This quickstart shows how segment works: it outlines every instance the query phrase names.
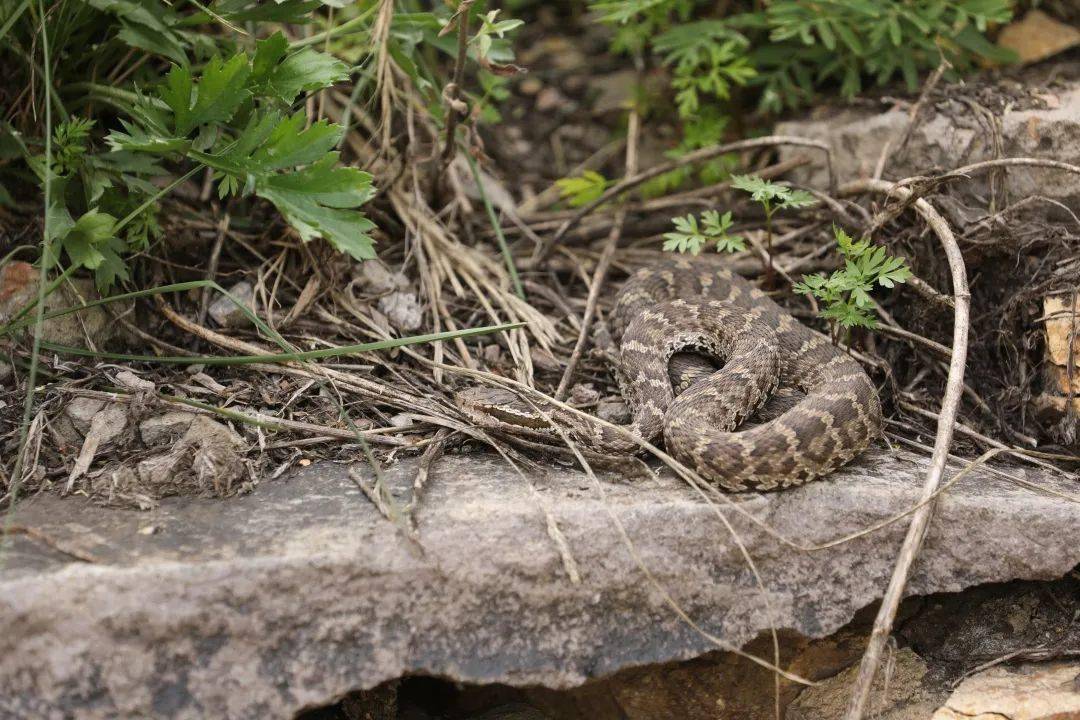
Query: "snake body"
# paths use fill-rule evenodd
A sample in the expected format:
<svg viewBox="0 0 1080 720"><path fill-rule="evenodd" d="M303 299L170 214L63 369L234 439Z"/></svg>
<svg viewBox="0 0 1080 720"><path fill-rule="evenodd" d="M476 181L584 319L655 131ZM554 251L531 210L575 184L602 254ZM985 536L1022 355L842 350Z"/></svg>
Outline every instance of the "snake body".
<svg viewBox="0 0 1080 720"><path fill-rule="evenodd" d="M619 291L609 320L613 370L634 419L625 429L649 442L662 434L668 452L707 480L731 491L766 490L794 486L825 475L857 456L880 433L881 407L875 388L859 364L817 332L801 324L753 285L726 269L680 258L636 272ZM458 404L473 420L491 429L513 432L550 430L546 417L557 423L575 440L598 452L620 454L636 452L638 445L622 433L554 407L523 406L511 393L476 388L457 394ZM761 423L738 428L767 401L780 409ZM779 386L786 403L770 401ZM724 362L718 371L702 355Z"/></svg>

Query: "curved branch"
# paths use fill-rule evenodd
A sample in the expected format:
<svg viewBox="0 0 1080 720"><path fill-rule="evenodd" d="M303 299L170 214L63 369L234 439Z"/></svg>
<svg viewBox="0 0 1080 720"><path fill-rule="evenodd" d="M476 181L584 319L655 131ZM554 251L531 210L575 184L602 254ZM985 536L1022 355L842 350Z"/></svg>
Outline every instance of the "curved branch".
<svg viewBox="0 0 1080 720"><path fill-rule="evenodd" d="M931 461L922 489L920 503L929 500L938 491L947 460L956 417L964 387L964 376L968 343L970 294L968 288L965 264L954 235L944 218L923 198L914 200L914 207L937 235L947 258L953 282L954 322L952 349L945 394L942 403ZM875 674L885 646L914 561L927 531L936 503L927 501L914 514L907 534L901 547L893 573L879 609L868 644L860 665L851 697L844 716L845 720L859 720L863 717ZM840 187L840 194L882 193L903 201L909 198L912 191L889 182L878 180L859 180Z"/></svg>

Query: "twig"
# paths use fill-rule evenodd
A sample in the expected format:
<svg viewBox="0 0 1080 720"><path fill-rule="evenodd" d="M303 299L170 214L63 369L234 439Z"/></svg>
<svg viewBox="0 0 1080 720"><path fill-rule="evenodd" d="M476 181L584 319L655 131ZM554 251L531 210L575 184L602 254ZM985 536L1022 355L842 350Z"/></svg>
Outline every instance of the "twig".
<svg viewBox="0 0 1080 720"><path fill-rule="evenodd" d="M530 197L517 206L516 211L519 217L527 217L559 200L561 193L558 184L553 183L538 194ZM585 170L595 170L599 168L618 152L622 148L624 140L620 138L612 141L595 152L570 171L569 175L574 176L582 174Z"/></svg>
<svg viewBox="0 0 1080 720"><path fill-rule="evenodd" d="M896 153L903 153L918 123L918 116L927 99L939 82L944 73L953 67L943 56L941 62L925 83L919 97L909 111L909 119L902 137L896 149Z"/></svg>
<svg viewBox="0 0 1080 720"><path fill-rule="evenodd" d="M640 173L625 178L604 192L599 198L583 206L561 226L555 234L545 245L538 247L529 265L535 266L545 258L551 247L555 245L586 216L598 207L656 177L688 165L707 160L735 151L780 145L788 145L817 148L825 152L831 191L835 182L835 177L833 172L830 146L823 142L795 136L767 136L756 138L703 148L666 163L660 164Z"/></svg>
<svg viewBox="0 0 1080 720"><path fill-rule="evenodd" d="M248 366L253 370L260 370L268 373L297 375L311 379L335 381L341 389L350 391L368 399L386 403L403 409L414 410L421 409L436 415L439 410L437 406L424 398L386 386L358 375L316 365L289 362L276 365L257 363ZM168 320L183 330L221 347L242 353L255 354L264 354L268 352L266 348L216 332L189 320L175 311L158 295L155 299L158 311Z"/></svg>
<svg viewBox="0 0 1080 720"><path fill-rule="evenodd" d="M933 340L904 329L898 325L881 323L876 329L883 334L888 335L917 344L924 346L929 350L947 359L951 353L949 348Z"/></svg>
<svg viewBox="0 0 1080 720"><path fill-rule="evenodd" d="M428 481L432 464L443 454L447 440L453 431L447 428L440 428L433 437L431 442L420 457L419 464L413 483L412 497L403 509L409 528L414 535L419 534L415 516L415 511L419 504Z"/></svg>
<svg viewBox="0 0 1080 720"><path fill-rule="evenodd" d="M1017 166L1040 167L1061 170L1075 174L1080 174L1080 166L1059 161L1039 158L1021 157L1001 158L984 161L961 167L934 178L936 180L949 180L960 179L975 173L1002 167L1013 167ZM911 177L903 180L896 184L905 186L926 178Z"/></svg>
<svg viewBox="0 0 1080 720"><path fill-rule="evenodd" d="M1017 450L999 441L980 433L962 422L954 421L956 430L969 437L993 448L1012 451ZM930 419L939 420L939 415L907 401L901 400L898 405L906 410ZM1061 472L1060 468L1035 456L1019 456L1029 460L1033 464L1056 473ZM1080 461L1080 456L1072 456L1068 459L1074 462Z"/></svg>
<svg viewBox="0 0 1080 720"><path fill-rule="evenodd" d="M216 281L220 255L231 220L230 215L227 210L222 216L218 225L218 231L209 257L206 274L206 279L210 281ZM210 303L212 288L208 286L202 289L197 317L197 322L201 325L205 323Z"/></svg>
<svg viewBox="0 0 1080 720"><path fill-rule="evenodd" d="M441 161L443 170L448 165L452 158L456 147L455 136L456 128L459 118L463 114L459 108L461 102L460 97L461 87L464 81L464 72L467 59L469 24L469 12L474 0L462 0L455 12L458 37L457 52L452 82L444 88L444 95L447 100L447 112L445 138Z"/></svg>
<svg viewBox="0 0 1080 720"><path fill-rule="evenodd" d="M970 294L968 289L965 264L955 237L945 220L924 198L914 200L914 207L937 235L950 266L955 304L952 352L931 462L921 493L923 499L931 497L941 484L963 388L968 343ZM862 720L878 665L891 632L892 625L912 567L926 533L935 505L929 501L915 512L898 556L894 570L877 615L869 641L861 662L844 718L848 720ZM841 190L841 194L857 194L868 191L883 193L905 202L911 196L912 191L881 180L862 180L847 184Z"/></svg>
<svg viewBox="0 0 1080 720"><path fill-rule="evenodd" d="M554 396L559 401L565 400L570 383L584 350L601 290L621 235L626 216L626 208L621 208L618 212L600 257L594 270L577 339L573 350ZM626 150L626 172L628 176L636 173L637 159L637 149L640 120L639 113L635 109L630 112Z"/></svg>
<svg viewBox="0 0 1080 720"><path fill-rule="evenodd" d="M925 299L939 306L953 308L955 307L955 302L953 298L940 292L917 276L913 276L907 280L905 284Z"/></svg>
<svg viewBox="0 0 1080 720"><path fill-rule="evenodd" d="M485 208L488 217L497 239L500 251L503 257L515 292L518 297L525 301L525 294L512 256L493 206L484 187L484 183L479 169L474 158L466 150L465 157L472 174L479 195Z"/></svg>

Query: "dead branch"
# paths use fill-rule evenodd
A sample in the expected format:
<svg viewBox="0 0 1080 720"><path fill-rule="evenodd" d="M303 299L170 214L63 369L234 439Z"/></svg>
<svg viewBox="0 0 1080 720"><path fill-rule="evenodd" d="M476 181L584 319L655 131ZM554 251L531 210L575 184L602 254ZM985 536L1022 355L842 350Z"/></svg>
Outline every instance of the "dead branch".
<svg viewBox="0 0 1080 720"><path fill-rule="evenodd" d="M601 290L620 238L627 213L625 208L620 208L594 271L581 324L576 342L554 396L557 400L565 400L570 383L584 350ZM626 149L626 175L635 175L637 168L637 149L640 118L637 109L630 111Z"/></svg>
<svg viewBox="0 0 1080 720"><path fill-rule="evenodd" d="M952 438L954 424L962 395L968 343L970 294L968 289L965 264L952 230L944 219L925 199L920 198L914 201L914 207L938 237L950 267L955 305L952 352L931 462L921 494L923 500L932 496L940 486ZM879 609L870 638L859 669L844 720L862 720L874 678L914 561L922 544L935 506L935 502L927 502L914 515L899 553L893 573ZM862 180L846 184L840 190L841 194L882 193L904 202L911 196L912 191L882 180Z"/></svg>

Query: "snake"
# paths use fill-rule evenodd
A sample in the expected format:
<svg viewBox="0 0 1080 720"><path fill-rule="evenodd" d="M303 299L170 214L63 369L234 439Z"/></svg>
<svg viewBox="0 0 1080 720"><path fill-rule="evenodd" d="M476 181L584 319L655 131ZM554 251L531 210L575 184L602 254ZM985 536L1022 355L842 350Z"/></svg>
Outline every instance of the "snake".
<svg viewBox="0 0 1080 720"><path fill-rule="evenodd" d="M524 401L507 389L472 387L455 394L456 404L470 420L488 429L511 434L563 434L598 454L629 455L662 436L667 453L709 482L729 491L768 491L796 486L825 476L852 460L881 434L882 410L875 386L858 362L824 335L802 324L755 285L722 265L676 257L634 272L618 292L606 327L595 332L632 416L629 425L612 426L544 401Z"/></svg>

